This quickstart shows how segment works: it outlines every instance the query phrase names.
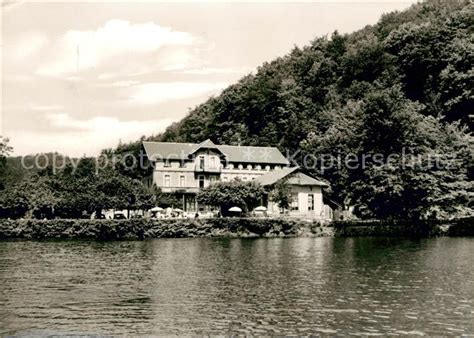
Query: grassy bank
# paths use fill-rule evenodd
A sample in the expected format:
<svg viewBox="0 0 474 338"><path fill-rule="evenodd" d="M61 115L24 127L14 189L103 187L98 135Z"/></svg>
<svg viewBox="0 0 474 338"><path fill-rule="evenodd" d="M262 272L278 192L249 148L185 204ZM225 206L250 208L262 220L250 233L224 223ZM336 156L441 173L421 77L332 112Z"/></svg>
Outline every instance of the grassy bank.
<svg viewBox="0 0 474 338"><path fill-rule="evenodd" d="M313 223L302 221L279 219L249 218L217 218L215 219L167 219L163 220L151 219L109 220L67 220L63 219L51 220L0 220L0 239L86 239L109 240L159 238L206 237L285 237L308 236L327 236L332 234L331 229L320 226L318 222Z"/></svg>

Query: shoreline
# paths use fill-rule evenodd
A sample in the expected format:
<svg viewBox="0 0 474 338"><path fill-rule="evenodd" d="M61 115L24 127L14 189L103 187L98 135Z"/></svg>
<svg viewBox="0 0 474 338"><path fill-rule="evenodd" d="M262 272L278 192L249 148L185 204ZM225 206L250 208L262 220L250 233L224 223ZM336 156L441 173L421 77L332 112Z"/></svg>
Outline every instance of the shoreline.
<svg viewBox="0 0 474 338"><path fill-rule="evenodd" d="M141 240L153 238L273 238L300 237L396 237L417 238L443 236L474 236L474 217L444 221L335 221L329 224L322 224L318 221L314 221L280 218L224 218L202 219L147 219L111 220L68 219L40 220L32 219L10 220L4 219L0 220L0 240L24 239L30 240L65 239L118 240Z"/></svg>

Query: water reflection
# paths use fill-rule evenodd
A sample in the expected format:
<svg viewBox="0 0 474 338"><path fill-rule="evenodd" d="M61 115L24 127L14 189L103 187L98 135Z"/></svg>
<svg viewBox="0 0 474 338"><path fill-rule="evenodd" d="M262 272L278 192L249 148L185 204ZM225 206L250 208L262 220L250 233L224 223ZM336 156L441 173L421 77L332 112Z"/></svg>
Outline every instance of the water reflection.
<svg viewBox="0 0 474 338"><path fill-rule="evenodd" d="M373 238L296 238L292 239L177 239L136 242L0 242L0 334L68 333L73 334L169 334L242 333L291 334L328 333L363 334L474 334L474 240L465 238L412 240Z"/></svg>

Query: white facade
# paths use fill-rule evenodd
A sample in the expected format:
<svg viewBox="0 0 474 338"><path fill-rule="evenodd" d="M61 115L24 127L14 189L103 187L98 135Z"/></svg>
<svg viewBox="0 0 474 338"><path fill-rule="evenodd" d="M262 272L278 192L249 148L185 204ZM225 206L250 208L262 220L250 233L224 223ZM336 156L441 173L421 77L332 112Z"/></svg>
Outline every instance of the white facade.
<svg viewBox="0 0 474 338"><path fill-rule="evenodd" d="M260 164L224 163L221 160L220 154L214 151L206 151L202 150L196 152L193 160L186 161L174 160L156 161L152 179L153 184L161 188L163 192L182 192L197 193L200 188L204 188L217 181L230 181L238 178L244 181L251 181L265 174L271 170L275 170L275 165Z"/></svg>

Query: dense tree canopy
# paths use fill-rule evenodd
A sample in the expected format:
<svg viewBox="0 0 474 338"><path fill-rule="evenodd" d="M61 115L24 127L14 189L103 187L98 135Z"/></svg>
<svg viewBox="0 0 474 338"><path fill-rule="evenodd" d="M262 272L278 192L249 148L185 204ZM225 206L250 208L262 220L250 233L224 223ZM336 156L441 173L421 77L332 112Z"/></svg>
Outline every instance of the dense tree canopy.
<svg viewBox="0 0 474 338"><path fill-rule="evenodd" d="M460 216L474 213L472 204L474 169L474 148L472 135L474 110L474 4L467 0L453 1L430 0L414 5L405 11L384 14L378 23L350 34L333 33L330 37L319 37L305 47L293 49L289 54L262 65L254 74L250 74L192 110L187 117L169 127L163 134L146 138L103 151L103 156L109 158L132 155L139 161L142 140L186 142L200 142L208 138L219 144L234 144L276 146L298 164L315 175L321 175L332 184L327 193L332 199L354 206L358 215L367 218L411 218ZM113 164L115 171L104 171L98 175L69 174L67 168L59 177L49 178L24 175L0 175L2 182L12 182L24 179L41 194L44 205L34 205L37 210L53 210L57 213L71 214L73 205L80 205L82 210L90 210L95 206L135 206L148 204L146 194L131 188L140 186L131 182L149 175L151 167L129 166L132 156ZM33 201L20 190L11 188L1 197L5 211L16 202L20 207ZM210 205L222 205L218 188L231 189L232 185L224 184L208 190L200 198ZM235 200L229 199L228 203L246 208L238 193ZM8 147L0 140L0 162ZM59 200L53 186L62 186ZM308 165L307 157L315 159L315 165Z"/></svg>
<svg viewBox="0 0 474 338"><path fill-rule="evenodd" d="M78 161L76 168L72 163L66 165L64 169L55 172L49 167L16 184L6 188L0 197L0 217L21 217L27 215L43 218L61 217L66 218L74 218L87 217L94 212L99 213L105 209L113 209L146 210L161 202L164 198L159 190L146 188L140 181L121 174L113 168L108 167L97 170L96 165L96 160L92 158L83 158Z"/></svg>
<svg viewBox="0 0 474 338"><path fill-rule="evenodd" d="M318 165L307 169L328 179L332 185L330 192L332 198L355 206L360 217L433 217L472 214L474 209L468 197L473 191L473 143L471 134L474 110L474 25L474 5L467 1L446 2L440 1L427 1L414 5L406 11L384 15L378 23L351 34L343 35L336 32L330 37L317 38L306 47L293 49L288 55L262 65L255 74L246 76L223 92L192 110L186 118L170 127L156 139L167 141L196 142L209 138L217 143L278 146L285 154L297 154L291 158L304 167L308 153L318 159ZM364 157L373 157L358 167L343 165L326 168L325 160L329 157L336 158L353 157L353 162L360 163ZM373 159L374 155L383 157L383 161ZM436 164L431 163L433 158L439 158Z"/></svg>
<svg viewBox="0 0 474 338"><path fill-rule="evenodd" d="M207 205L218 207L223 215L227 215L230 208L235 207L241 208L244 213L251 211L262 203L262 199L265 192L262 186L254 182L246 182L238 180L231 181L225 182L224 181L215 183L205 188L199 192L197 196L198 202Z"/></svg>
<svg viewBox="0 0 474 338"><path fill-rule="evenodd" d="M4 180L7 162L7 157L9 154L11 150L11 148L8 143L9 141L8 139L3 137L0 134L0 190L4 189L5 185L5 178Z"/></svg>

